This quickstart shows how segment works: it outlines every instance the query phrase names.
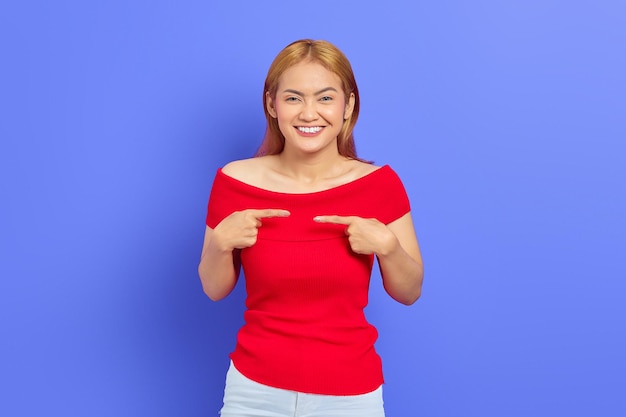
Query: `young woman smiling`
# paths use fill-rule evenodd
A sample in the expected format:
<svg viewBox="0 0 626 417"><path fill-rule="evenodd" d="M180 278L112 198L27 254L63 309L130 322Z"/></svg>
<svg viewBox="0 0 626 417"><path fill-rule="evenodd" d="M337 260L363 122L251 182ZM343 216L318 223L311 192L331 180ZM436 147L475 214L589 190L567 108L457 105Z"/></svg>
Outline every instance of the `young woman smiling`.
<svg viewBox="0 0 626 417"><path fill-rule="evenodd" d="M300 40L288 45L275 59L268 72L263 95L264 109L268 124L265 138L255 158L230 162L217 172L209 200L206 231L199 272L204 291L213 300L221 300L233 290L243 265L247 293L245 323L239 332L226 380L222 417L267 416L339 416L384 417L382 394L383 378L381 360L373 347L378 333L364 318L374 257L378 259L385 291L397 301L409 305L420 297L423 274L422 260L411 217L409 201L401 181L389 165L375 166L357 157L352 132L359 114L359 93L349 61L336 47L325 41Z"/></svg>

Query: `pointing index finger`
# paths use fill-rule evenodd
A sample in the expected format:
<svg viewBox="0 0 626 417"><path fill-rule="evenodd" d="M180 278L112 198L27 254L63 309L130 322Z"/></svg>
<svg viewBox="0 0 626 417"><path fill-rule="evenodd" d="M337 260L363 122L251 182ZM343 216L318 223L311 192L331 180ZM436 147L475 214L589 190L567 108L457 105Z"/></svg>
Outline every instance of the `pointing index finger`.
<svg viewBox="0 0 626 417"><path fill-rule="evenodd" d="M328 223L344 225L350 225L354 220L354 216L348 216L328 215L323 216L316 216L313 220L319 223Z"/></svg>
<svg viewBox="0 0 626 417"><path fill-rule="evenodd" d="M252 209L251 212L254 217L258 219L276 217L287 217L291 214L289 211L281 209Z"/></svg>

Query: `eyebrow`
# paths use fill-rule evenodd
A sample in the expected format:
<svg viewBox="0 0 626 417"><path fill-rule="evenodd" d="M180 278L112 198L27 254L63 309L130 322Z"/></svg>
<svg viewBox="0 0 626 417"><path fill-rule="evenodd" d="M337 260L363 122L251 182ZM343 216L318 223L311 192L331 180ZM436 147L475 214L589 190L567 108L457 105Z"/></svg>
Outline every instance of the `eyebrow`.
<svg viewBox="0 0 626 417"><path fill-rule="evenodd" d="M333 87L327 87L325 88L320 90L314 93L314 95L318 95L328 91L332 91L337 92L337 90ZM282 91L284 92L282 93L290 93L302 96L306 95L305 94L299 91L291 89L286 89Z"/></svg>

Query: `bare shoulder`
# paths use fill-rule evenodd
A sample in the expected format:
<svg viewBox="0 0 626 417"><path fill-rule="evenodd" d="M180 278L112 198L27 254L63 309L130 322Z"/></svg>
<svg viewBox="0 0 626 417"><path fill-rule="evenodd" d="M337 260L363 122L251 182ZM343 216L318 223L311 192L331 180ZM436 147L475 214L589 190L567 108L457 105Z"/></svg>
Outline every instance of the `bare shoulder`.
<svg viewBox="0 0 626 417"><path fill-rule="evenodd" d="M264 156L260 157L256 157L247 159L233 161L227 164L222 168L222 172L232 178L248 184L255 185L258 181L258 179L264 177L268 170L269 169L271 156Z"/></svg>
<svg viewBox="0 0 626 417"><path fill-rule="evenodd" d="M381 168L381 167L373 164L356 160L349 161L352 165L350 173L353 180L366 176Z"/></svg>

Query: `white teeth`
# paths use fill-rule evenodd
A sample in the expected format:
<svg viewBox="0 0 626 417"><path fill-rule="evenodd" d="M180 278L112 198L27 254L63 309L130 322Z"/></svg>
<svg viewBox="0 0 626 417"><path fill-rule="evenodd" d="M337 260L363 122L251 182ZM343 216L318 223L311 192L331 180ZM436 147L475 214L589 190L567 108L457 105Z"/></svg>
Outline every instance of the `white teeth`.
<svg viewBox="0 0 626 417"><path fill-rule="evenodd" d="M298 127L298 131L299 130L304 133L315 133L319 132L322 128L318 126L314 127Z"/></svg>

